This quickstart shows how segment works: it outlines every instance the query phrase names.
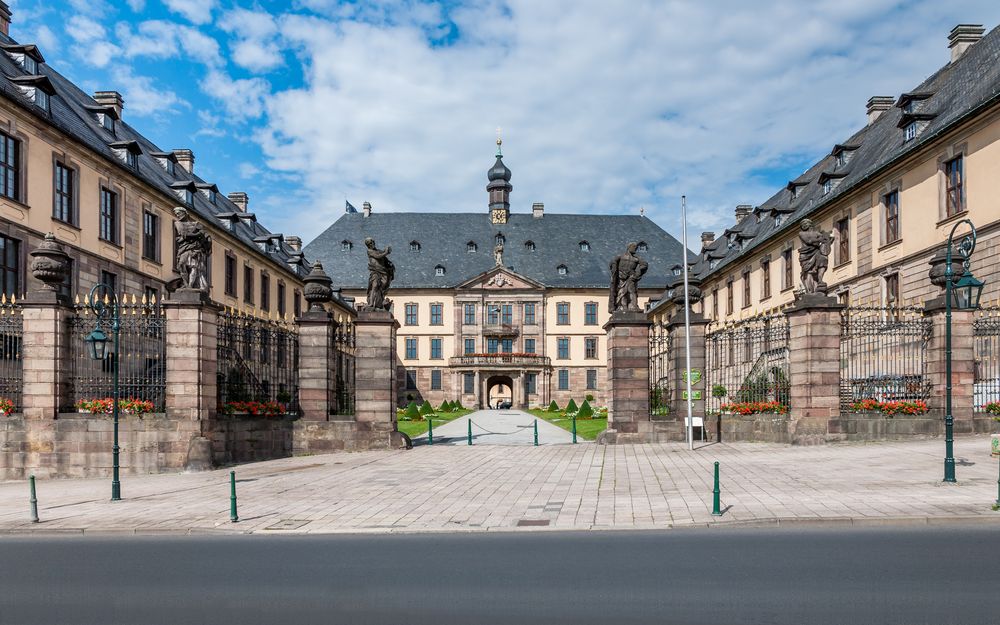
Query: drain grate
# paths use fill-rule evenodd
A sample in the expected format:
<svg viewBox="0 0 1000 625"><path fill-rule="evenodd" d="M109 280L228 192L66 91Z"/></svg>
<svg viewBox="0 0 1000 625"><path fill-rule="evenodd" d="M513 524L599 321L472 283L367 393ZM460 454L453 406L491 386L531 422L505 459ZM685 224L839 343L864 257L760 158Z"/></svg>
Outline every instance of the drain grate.
<svg viewBox="0 0 1000 625"><path fill-rule="evenodd" d="M550 521L546 519L522 519L517 522L517 527L544 526L549 526Z"/></svg>
<svg viewBox="0 0 1000 625"><path fill-rule="evenodd" d="M265 528L267 530L293 530L298 529L309 523L309 520L304 520L284 519L286 520L281 520L274 524Z"/></svg>

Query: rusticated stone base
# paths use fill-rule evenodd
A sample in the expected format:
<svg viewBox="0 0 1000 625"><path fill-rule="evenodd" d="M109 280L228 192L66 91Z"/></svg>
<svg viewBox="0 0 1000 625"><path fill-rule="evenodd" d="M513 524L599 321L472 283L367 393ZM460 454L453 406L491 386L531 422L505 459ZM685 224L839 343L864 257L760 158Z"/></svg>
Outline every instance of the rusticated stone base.
<svg viewBox="0 0 1000 625"><path fill-rule="evenodd" d="M792 442L789 433L789 419L786 415L766 414L739 415L735 414L712 415L706 419L707 436L710 440L721 442L762 442L785 443Z"/></svg>
<svg viewBox="0 0 1000 625"><path fill-rule="evenodd" d="M305 455L343 451L357 451L402 449L407 447L407 439L390 424L380 424L369 422L345 421L299 421L294 424L293 445L295 455Z"/></svg>

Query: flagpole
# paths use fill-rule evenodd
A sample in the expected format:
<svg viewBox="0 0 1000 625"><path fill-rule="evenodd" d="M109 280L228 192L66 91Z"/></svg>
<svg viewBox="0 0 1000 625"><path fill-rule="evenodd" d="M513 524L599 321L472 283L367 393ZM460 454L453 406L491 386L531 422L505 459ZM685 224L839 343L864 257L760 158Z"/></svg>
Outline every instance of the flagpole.
<svg viewBox="0 0 1000 625"><path fill-rule="evenodd" d="M685 341L685 370L687 418L687 437L689 450L693 450L693 406L691 364L690 315L690 308L688 278L687 243L688 245L686 210L686 196L682 196L681 200L682 206L682 233L684 301Z"/></svg>

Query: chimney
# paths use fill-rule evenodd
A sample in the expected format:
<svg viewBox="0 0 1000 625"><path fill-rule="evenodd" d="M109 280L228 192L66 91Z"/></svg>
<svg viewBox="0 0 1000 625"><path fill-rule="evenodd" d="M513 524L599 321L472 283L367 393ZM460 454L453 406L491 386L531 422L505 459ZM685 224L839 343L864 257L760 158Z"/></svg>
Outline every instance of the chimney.
<svg viewBox="0 0 1000 625"><path fill-rule="evenodd" d="M372 212L372 206L370 202L364 201L362 211L365 218L370 217Z"/></svg>
<svg viewBox="0 0 1000 625"><path fill-rule="evenodd" d="M738 223L748 216L752 211L752 205L742 204L736 206L735 212L736 222Z"/></svg>
<svg viewBox="0 0 1000 625"><path fill-rule="evenodd" d="M192 151L188 149L176 149L172 151L179 165L188 172L193 174L194 172L195 157Z"/></svg>
<svg viewBox="0 0 1000 625"><path fill-rule="evenodd" d="M701 237L702 247L705 248L715 240L715 236L714 232L702 232Z"/></svg>
<svg viewBox="0 0 1000 625"><path fill-rule="evenodd" d="M959 24L951 30L948 37L949 41L949 47L951 51L951 62L953 63L964 54L969 47L981 40L985 30L981 24Z"/></svg>
<svg viewBox="0 0 1000 625"><path fill-rule="evenodd" d="M228 194L228 199L237 206L237 207L241 212L245 212L248 210L249 198L246 192L233 192Z"/></svg>
<svg viewBox="0 0 1000 625"><path fill-rule="evenodd" d="M9 31L12 15L9 7L7 3L0 0L0 31L4 36L9 36Z"/></svg>
<svg viewBox="0 0 1000 625"><path fill-rule="evenodd" d="M122 119L122 113L124 105L123 99L120 93L116 91L99 91L94 93L93 98L99 105L111 107L113 108L118 119Z"/></svg>
<svg viewBox="0 0 1000 625"><path fill-rule="evenodd" d="M868 101L866 107L869 127L884 111L888 110L894 105L895 99L891 96L873 96Z"/></svg>
<svg viewBox="0 0 1000 625"><path fill-rule="evenodd" d="M286 236L284 239L285 242L290 248L296 252L301 252L302 242L300 237L296 236Z"/></svg>
<svg viewBox="0 0 1000 625"><path fill-rule="evenodd" d="M542 218L544 214L544 203L532 203L532 214L533 218Z"/></svg>

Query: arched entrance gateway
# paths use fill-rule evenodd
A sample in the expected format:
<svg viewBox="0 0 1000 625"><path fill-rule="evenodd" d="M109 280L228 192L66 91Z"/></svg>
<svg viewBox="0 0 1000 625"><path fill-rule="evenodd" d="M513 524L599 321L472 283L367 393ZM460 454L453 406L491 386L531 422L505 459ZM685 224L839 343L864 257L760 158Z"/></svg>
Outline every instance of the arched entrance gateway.
<svg viewBox="0 0 1000 625"><path fill-rule="evenodd" d="M510 376L502 375L495 375L487 378L486 382L488 403L487 407L492 408L496 408L500 402L511 402L512 406L514 401L513 392L514 384L513 380Z"/></svg>

